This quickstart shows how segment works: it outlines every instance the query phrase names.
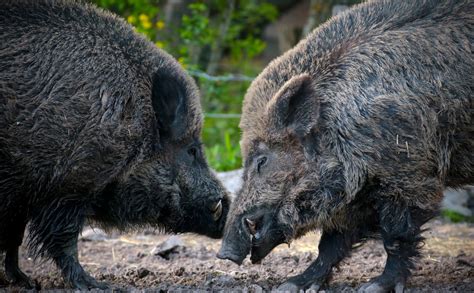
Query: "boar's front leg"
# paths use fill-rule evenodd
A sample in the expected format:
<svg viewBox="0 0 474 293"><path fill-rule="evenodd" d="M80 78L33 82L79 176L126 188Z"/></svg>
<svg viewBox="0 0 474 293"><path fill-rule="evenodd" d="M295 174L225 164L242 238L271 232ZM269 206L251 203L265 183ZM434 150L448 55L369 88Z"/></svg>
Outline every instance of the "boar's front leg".
<svg viewBox="0 0 474 293"><path fill-rule="evenodd" d="M358 292L367 292L374 293L395 291L396 293L400 293L404 291L406 281L410 274L410 271L413 267L413 258L419 257L419 244L422 239L420 227L434 215L435 211L422 210L417 208L409 207L405 204L401 202L389 201L385 198L384 203L379 203L377 209L379 214L380 230L387 255L386 265L382 274L360 288Z"/></svg>
<svg viewBox="0 0 474 293"><path fill-rule="evenodd" d="M5 273L9 281L14 284L22 286L26 288L31 289L35 288L35 283L27 276L23 273L19 267L19 258L18 260L19 246L21 245L26 224L26 220L19 218L14 218L7 230L7 235L9 235L7 242L7 247L5 259Z"/></svg>
<svg viewBox="0 0 474 293"><path fill-rule="evenodd" d="M337 265L341 260L349 254L350 250L355 242L360 241L359 232L351 231L342 232L332 231L323 231L318 248L319 252L317 259L301 274L290 278L285 283L278 287L278 291L294 292L298 292L301 290L309 289L317 292L326 281L332 270L333 266Z"/></svg>
<svg viewBox="0 0 474 293"><path fill-rule="evenodd" d="M68 283L74 288L82 290L86 290L94 288L107 289L107 284L98 282L85 271L79 262L77 246L78 236L85 222L85 209L81 203L65 200L52 203L49 208L44 209L33 217L30 225L31 237L31 244L39 255L49 257L53 259L61 271L66 283Z"/></svg>
<svg viewBox="0 0 474 293"><path fill-rule="evenodd" d="M28 277L23 273L19 267L18 260L18 253L19 251L18 246L7 249L5 260L5 273L7 277L13 284L23 286L28 289L35 289L35 283Z"/></svg>

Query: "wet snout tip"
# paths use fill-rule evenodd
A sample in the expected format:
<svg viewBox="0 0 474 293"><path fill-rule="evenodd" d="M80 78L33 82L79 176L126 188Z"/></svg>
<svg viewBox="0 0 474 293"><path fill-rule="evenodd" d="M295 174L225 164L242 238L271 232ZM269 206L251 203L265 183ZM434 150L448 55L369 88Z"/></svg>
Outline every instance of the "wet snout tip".
<svg viewBox="0 0 474 293"><path fill-rule="evenodd" d="M216 256L217 256L217 258L225 260L229 260L237 264L237 265L241 265L243 261L242 259L235 255L227 251L222 251L222 250L218 252Z"/></svg>

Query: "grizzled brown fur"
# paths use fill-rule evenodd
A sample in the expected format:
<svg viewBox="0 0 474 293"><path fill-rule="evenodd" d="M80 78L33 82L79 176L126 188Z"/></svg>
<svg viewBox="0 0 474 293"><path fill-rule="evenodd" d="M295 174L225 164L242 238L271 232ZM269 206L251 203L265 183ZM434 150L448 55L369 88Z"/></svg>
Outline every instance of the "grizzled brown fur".
<svg viewBox="0 0 474 293"><path fill-rule="evenodd" d="M229 204L226 192L207 166L200 141L202 115L198 90L194 82L173 58L137 34L129 24L111 14L91 6L60 0L8 0L0 2L0 251L6 251L5 266L7 277L12 281L31 287L35 285L18 269L18 247L21 243L25 227L29 225L29 245L35 255L53 259L61 270L66 280L75 288L105 287L82 270L77 258L77 238L86 220L93 221L106 228L128 229L149 225L171 232L194 232L216 237L221 237Z"/></svg>
<svg viewBox="0 0 474 293"><path fill-rule="evenodd" d="M324 284L333 267L348 254L353 245L369 237L382 236L388 256L384 273L360 289L373 293L402 289L412 267L412 258L418 256L420 226L437 213L444 187L455 187L474 182L473 76L474 5L472 1L446 1L428 0L406 1L383 0L364 3L327 22L292 49L272 62L251 85L245 97L241 125L243 132L241 143L245 166L243 187L230 210L222 247L218 256L240 263L250 251L253 263L263 258L278 244L288 242L315 228L323 229L318 258L302 275L291 278L280 289L317 289Z"/></svg>

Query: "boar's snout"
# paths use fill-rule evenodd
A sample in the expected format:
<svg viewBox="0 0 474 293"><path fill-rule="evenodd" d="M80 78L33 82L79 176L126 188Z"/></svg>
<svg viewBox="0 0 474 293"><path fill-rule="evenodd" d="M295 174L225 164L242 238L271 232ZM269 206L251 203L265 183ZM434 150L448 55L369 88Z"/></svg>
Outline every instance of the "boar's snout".
<svg viewBox="0 0 474 293"><path fill-rule="evenodd" d="M240 265L247 255L250 253L251 255L250 259L253 264L258 263L272 251L278 244L287 243L286 236L292 233L290 229L278 221L276 216L271 208L265 208L251 213L247 213L238 217L228 226L223 240L222 245L217 257L221 259L228 259Z"/></svg>
<svg viewBox="0 0 474 293"><path fill-rule="evenodd" d="M237 255L232 252L231 249L225 248L227 247L221 247L220 251L217 253L217 257L220 259L225 259L230 260L239 265L241 265L245 256L243 257Z"/></svg>
<svg viewBox="0 0 474 293"><path fill-rule="evenodd" d="M226 193L224 196L198 204L197 203L198 207L189 207L189 215L193 214L195 216L187 221L188 228L182 230L197 232L212 238L221 238L223 234L228 212L230 203L230 199ZM199 205L203 204L200 209Z"/></svg>
<svg viewBox="0 0 474 293"><path fill-rule="evenodd" d="M238 220L236 223L229 227L225 234L224 238L222 242L221 248L217 255L218 258L222 259L226 259L230 260L239 265L241 264L250 251L251 240L250 239L250 234L243 227L242 223Z"/></svg>

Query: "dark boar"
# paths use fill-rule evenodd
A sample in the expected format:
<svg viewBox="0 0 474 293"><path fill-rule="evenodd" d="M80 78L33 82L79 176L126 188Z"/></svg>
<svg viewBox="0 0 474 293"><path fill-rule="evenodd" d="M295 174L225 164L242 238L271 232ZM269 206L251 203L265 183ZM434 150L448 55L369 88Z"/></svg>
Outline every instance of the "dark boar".
<svg viewBox="0 0 474 293"><path fill-rule="evenodd" d="M322 229L318 258L305 272L288 280L280 289L292 291L309 288L317 290L323 285L335 265L348 255L354 245L370 237L381 237L388 256L384 272L360 289L369 292L402 291L421 242L420 227L437 212L445 186L455 187L474 182L473 77L474 1L389 1L366 2L331 20L313 32L293 49L271 63L252 84L245 97L241 125L243 135L241 144L245 162L242 188L230 210L219 257L229 259L240 264L249 252L253 263L260 261L276 246L290 241L316 228Z"/></svg>
<svg viewBox="0 0 474 293"><path fill-rule="evenodd" d="M18 267L18 248L22 241L25 226L29 225L29 246L35 255L53 259L71 286L82 289L106 286L97 282L83 270L77 259L77 238L86 220L93 221L107 228L127 229L149 225L171 232L193 232L221 238L229 203L226 192L207 166L200 141L202 114L197 86L173 58L137 34L129 24L107 12L71 1L53 0L9 0L0 2L0 251L6 251L5 265L6 275L12 281L32 288L33 284Z"/></svg>

